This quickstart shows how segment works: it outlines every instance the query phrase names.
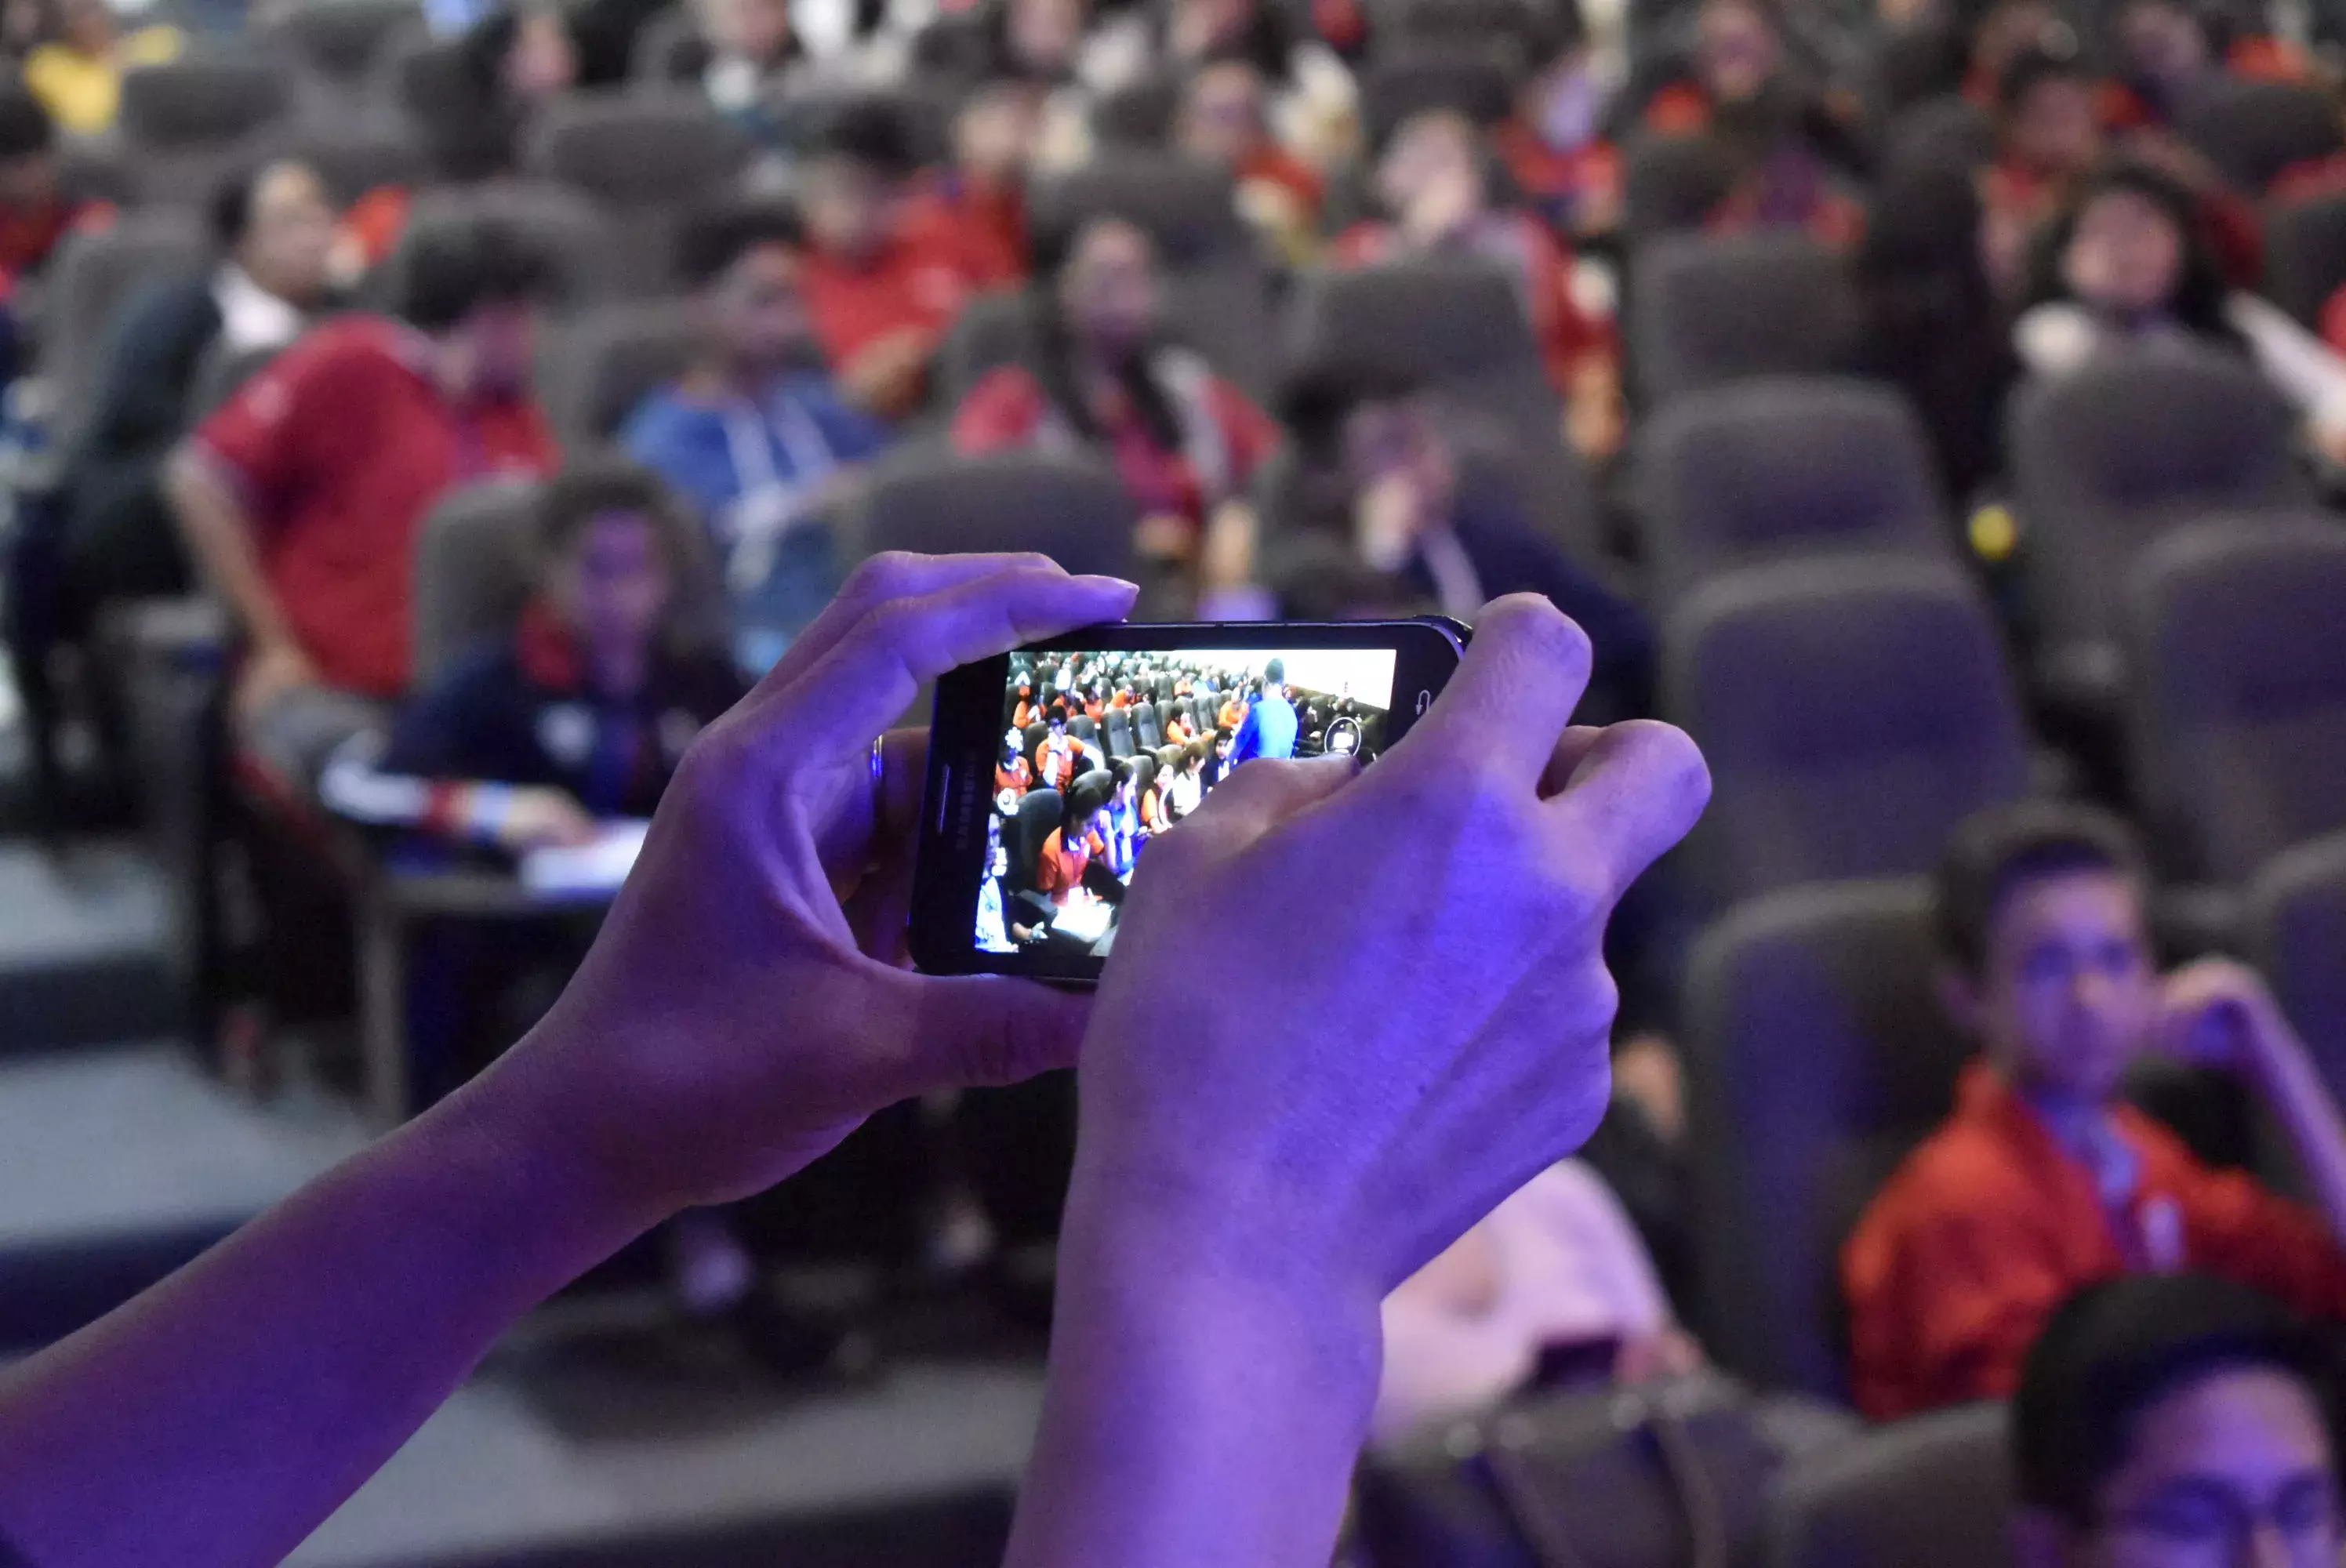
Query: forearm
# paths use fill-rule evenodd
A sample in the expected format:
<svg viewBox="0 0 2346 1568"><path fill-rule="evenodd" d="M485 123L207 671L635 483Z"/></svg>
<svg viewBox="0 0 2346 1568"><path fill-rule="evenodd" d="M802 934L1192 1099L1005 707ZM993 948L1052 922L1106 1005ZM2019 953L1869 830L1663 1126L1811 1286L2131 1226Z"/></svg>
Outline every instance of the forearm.
<svg viewBox="0 0 2346 1568"><path fill-rule="evenodd" d="M196 448L185 444L170 457L164 484L183 536L206 581L226 604L248 638L258 646L279 646L292 643L291 628L260 566L252 525L240 501Z"/></svg>
<svg viewBox="0 0 2346 1568"><path fill-rule="evenodd" d="M567 1162L564 1151L494 1074L377 1144L249 1226L165 1283L0 1380L0 1532L44 1567L168 1562L188 1568L276 1561L294 1547L421 1424L515 1319L658 1217L627 1209Z"/></svg>
<svg viewBox="0 0 2346 1568"><path fill-rule="evenodd" d="M1127 1568L1188 1568L1205 1562L1245 1563L1251 1568L1325 1568L1338 1535L1352 1473L1376 1394L1379 1330L1374 1293L1341 1291L1294 1265L1291 1248L1217 1246L1205 1239L1207 1227L1185 1226L1161 1204L1092 1201L1079 1181L1067 1214L1046 1411L1006 1560L1011 1568L1069 1568L1112 1562Z"/></svg>
<svg viewBox="0 0 2346 1568"><path fill-rule="evenodd" d="M2311 1196L2341 1246L2346 1246L2346 1123L2306 1047L2285 1025L2276 1025L2259 1044L2252 1071L2260 1095L2295 1152Z"/></svg>

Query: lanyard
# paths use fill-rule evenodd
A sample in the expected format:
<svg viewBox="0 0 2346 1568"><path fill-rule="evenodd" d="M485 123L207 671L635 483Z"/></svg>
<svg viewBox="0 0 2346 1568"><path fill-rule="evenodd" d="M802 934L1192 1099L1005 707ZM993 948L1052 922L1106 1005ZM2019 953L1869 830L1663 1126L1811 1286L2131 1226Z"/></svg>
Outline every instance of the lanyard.
<svg viewBox="0 0 2346 1568"><path fill-rule="evenodd" d="M820 427L793 397L770 391L761 407L744 396L727 400L719 412L738 494L729 509L732 542L726 575L736 592L749 592L762 584L771 570L780 537L801 514L806 499L838 465ZM785 481L775 462L773 443L779 442L790 466L791 477Z"/></svg>

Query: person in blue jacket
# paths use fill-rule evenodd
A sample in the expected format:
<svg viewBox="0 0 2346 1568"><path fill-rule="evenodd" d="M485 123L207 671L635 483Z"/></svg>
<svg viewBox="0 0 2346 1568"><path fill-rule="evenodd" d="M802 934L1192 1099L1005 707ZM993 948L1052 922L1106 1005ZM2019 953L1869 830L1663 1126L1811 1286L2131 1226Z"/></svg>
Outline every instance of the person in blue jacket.
<svg viewBox="0 0 2346 1568"><path fill-rule="evenodd" d="M1232 767L1260 758L1284 759L1293 756L1300 725L1286 691L1284 660L1273 657L1267 664L1256 697L1237 733L1229 763Z"/></svg>

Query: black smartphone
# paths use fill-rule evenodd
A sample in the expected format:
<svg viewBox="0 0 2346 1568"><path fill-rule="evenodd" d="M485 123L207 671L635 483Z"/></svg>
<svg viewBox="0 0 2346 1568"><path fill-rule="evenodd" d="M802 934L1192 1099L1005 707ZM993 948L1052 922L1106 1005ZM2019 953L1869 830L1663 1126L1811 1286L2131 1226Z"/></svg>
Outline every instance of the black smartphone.
<svg viewBox="0 0 2346 1568"><path fill-rule="evenodd" d="M1090 627L954 670L937 683L909 937L914 962L932 973L1003 972L1066 983L1094 982L1113 946L1121 900L1146 862L1149 842L1197 809L1219 782L1251 759L1347 753L1371 759L1401 738L1443 688L1464 652L1466 628L1442 617L1394 622L1120 625Z"/></svg>

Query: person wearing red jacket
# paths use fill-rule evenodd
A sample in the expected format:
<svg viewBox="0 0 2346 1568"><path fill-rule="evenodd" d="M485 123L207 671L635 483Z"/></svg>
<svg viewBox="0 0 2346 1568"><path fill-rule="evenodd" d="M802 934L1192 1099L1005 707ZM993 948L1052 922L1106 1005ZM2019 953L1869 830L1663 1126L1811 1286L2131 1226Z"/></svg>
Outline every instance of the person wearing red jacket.
<svg viewBox="0 0 2346 1568"><path fill-rule="evenodd" d="M1850 1316L1853 1399L1868 1416L1888 1420L1952 1403L2010 1396L2029 1347L2056 1308L2081 1288L2124 1275L2190 1269L2226 1276L2328 1322L2346 1320L2346 1128L2308 1051L2253 971L2213 959L2162 977L2153 962L2141 859L2123 826L2086 808L2034 802L1989 813L1960 827L1940 872L1938 918L1948 962L1943 994L1984 1049L1963 1080L1954 1115L1905 1161L1868 1208L1842 1250L1840 1271ZM2242 1172L2213 1170L2120 1096L2121 1074L2149 1052L2234 1074L2260 1100L2294 1148L2314 1203L2308 1208L2276 1196Z"/></svg>

